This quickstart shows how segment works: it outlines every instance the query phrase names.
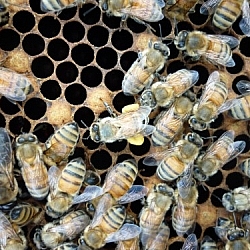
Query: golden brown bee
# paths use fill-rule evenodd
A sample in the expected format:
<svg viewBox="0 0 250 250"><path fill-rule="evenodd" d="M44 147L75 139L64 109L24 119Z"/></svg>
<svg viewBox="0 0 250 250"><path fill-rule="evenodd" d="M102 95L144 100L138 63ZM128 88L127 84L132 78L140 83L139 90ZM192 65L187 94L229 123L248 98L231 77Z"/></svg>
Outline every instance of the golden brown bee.
<svg viewBox="0 0 250 250"><path fill-rule="evenodd" d="M161 79L161 81L153 83L150 89L144 90L140 97L140 102L142 106L149 106L153 109L157 106L168 108L172 105L176 97L179 97L196 83L199 79L199 75L197 71L193 70L181 69L172 74L167 75L167 77Z"/></svg>
<svg viewBox="0 0 250 250"><path fill-rule="evenodd" d="M30 132L26 134L22 134L17 137L15 142L16 146L16 157L18 161L18 164L21 169L21 173L24 180L26 186L29 192L32 197L38 200L42 200L48 195L49 189L48 176L47 169L43 161L43 152L38 140L36 136Z"/></svg>
<svg viewBox="0 0 250 250"><path fill-rule="evenodd" d="M24 226L25 226L31 222L36 223L34 222L39 221L44 214L42 211L42 209L36 206L27 203L17 204L14 208L12 208L9 214L9 219L12 224L14 223L15 224L21 227Z"/></svg>
<svg viewBox="0 0 250 250"><path fill-rule="evenodd" d="M183 245L181 250L198 250L198 243L197 238L195 234L190 234L186 239Z"/></svg>
<svg viewBox="0 0 250 250"><path fill-rule="evenodd" d="M230 130L222 134L218 139L218 140L211 145L210 146L205 153L202 154L197 158L194 169L194 176L197 180L202 181L206 181L210 177L217 173L217 171L221 168L228 162L238 156L244 149L247 144L243 141L238 141L234 142L234 131Z"/></svg>
<svg viewBox="0 0 250 250"><path fill-rule="evenodd" d="M145 206L142 209L139 216L140 218L140 226L142 231L140 237L143 247L147 246L149 247L152 242L155 238L159 231L162 222L166 213L169 209L173 201L174 190L165 183L160 183L153 186L149 193L147 197Z"/></svg>
<svg viewBox="0 0 250 250"><path fill-rule="evenodd" d="M203 142L201 138L198 134L194 133L188 133L183 139L178 141L175 146L169 149L162 152L157 152L148 156L144 159L143 163L150 166L153 165L158 165L156 172L157 176L162 180L167 181L172 181L178 178L187 168L191 166L199 153L199 149L203 146Z"/></svg>
<svg viewBox="0 0 250 250"><path fill-rule="evenodd" d="M9 15L7 1L3 0L1 0L0 3L0 26L2 26L8 23L9 19Z"/></svg>
<svg viewBox="0 0 250 250"><path fill-rule="evenodd" d="M60 12L65 9L84 4L85 2L85 0L58 0L60 1L52 0L41 0L40 3L40 7L43 12Z"/></svg>
<svg viewBox="0 0 250 250"><path fill-rule="evenodd" d="M239 26L244 34L248 36L250 35L250 18L249 14L250 10L248 1L246 0L236 0L232 1L224 0L208 0L201 5L200 12L202 14L209 15L214 14L213 17L212 22L215 27L223 31L227 29L232 26L232 25L241 14L242 14L242 18L239 24Z"/></svg>
<svg viewBox="0 0 250 250"><path fill-rule="evenodd" d="M53 250L79 250L78 245L71 242L67 242L65 243L64 243L52 249Z"/></svg>
<svg viewBox="0 0 250 250"><path fill-rule="evenodd" d="M126 218L126 210L124 206L120 205L115 205L104 211L102 207L99 206L92 221L89 226L86 227L83 234L79 239L80 249L84 249L83 246L86 245L93 249L98 249L102 247L107 243L116 241L127 240L136 237L140 234L140 229L137 225L131 224L123 224Z"/></svg>
<svg viewBox="0 0 250 250"><path fill-rule="evenodd" d="M71 212L60 219L59 223L57 222L51 222L44 225L41 231L37 231L34 236L34 241L41 241L43 245L47 247L48 248L54 248L58 246L62 243L67 240L72 240L78 236L87 226L90 222L90 219L88 215L82 210L77 210ZM37 244L37 248L38 246L41 244Z"/></svg>
<svg viewBox="0 0 250 250"><path fill-rule="evenodd" d="M118 140L126 139L132 144L139 145L143 144L144 140L144 136L150 135L155 129L153 125L148 125L149 119L148 117L151 111L150 107L145 107L141 106L141 107L137 104L131 104L133 105L128 105L123 108L121 115L114 117L106 117L98 121L93 123L90 128L90 135L92 140L96 142L100 142L111 143Z"/></svg>
<svg viewBox="0 0 250 250"><path fill-rule="evenodd" d="M67 162L68 158L71 154L73 154L75 148L80 134L79 129L79 128L76 122L71 122L64 125L59 129L50 137L48 139L45 143L44 158L45 163L50 166L55 166L59 164L59 165L65 162Z"/></svg>
<svg viewBox="0 0 250 250"><path fill-rule="evenodd" d="M9 100L14 103L17 101L23 101L26 99L26 95L30 92L31 88L31 83L29 79L23 75L16 73L16 72L6 68L0 67L0 94L4 96Z"/></svg>
<svg viewBox="0 0 250 250"><path fill-rule="evenodd" d="M138 59L132 64L130 68L125 75L122 84L122 89L125 95L133 95L137 94L152 83L155 77L155 74L161 70L164 66L170 54L169 47L163 43L159 41L152 42L151 39L148 44L148 48L138 53Z"/></svg>
<svg viewBox="0 0 250 250"><path fill-rule="evenodd" d="M15 177L14 178L13 167L13 159L12 146L9 135L8 134L5 128L0 128L0 204L6 204L15 201L18 191L18 184Z"/></svg>
<svg viewBox="0 0 250 250"><path fill-rule="evenodd" d="M177 48L181 51L185 51L185 56L191 56L192 60L196 61L200 59L200 57L204 57L206 60L215 65L220 65L228 67L232 67L236 65L232 57L232 53L231 48L235 47L239 44L239 40L231 36L221 35L210 35L200 31L188 31L184 30L179 32L177 36L175 37L174 42Z"/></svg>
<svg viewBox="0 0 250 250"><path fill-rule="evenodd" d="M239 212L242 211L246 211L250 209L250 189L246 187L240 187L236 188L230 192L226 193L222 196L222 203L226 210L230 212L235 212L235 211Z"/></svg>
<svg viewBox="0 0 250 250"><path fill-rule="evenodd" d="M207 235L205 236L204 236L201 242L200 250L218 250L216 243L212 238Z"/></svg>
<svg viewBox="0 0 250 250"><path fill-rule="evenodd" d="M235 119L245 120L249 120L250 118L250 111L249 107L250 97L250 82L245 80L240 80L236 85L237 88L242 95L237 98L238 101L237 105L235 105L229 110L229 114Z"/></svg>
<svg viewBox="0 0 250 250"><path fill-rule="evenodd" d="M165 111L162 111L156 118L154 124L155 122L155 130L152 134L151 138L154 146L165 146L172 142L175 137L180 133L183 127L184 123L188 118L192 110L195 99L195 95L190 91L188 91L182 96L177 98L169 110Z"/></svg>
<svg viewBox="0 0 250 250"><path fill-rule="evenodd" d="M186 232L187 233L194 228L196 220L197 207L196 207L198 196L198 191L196 186L196 182L194 180L190 180L192 181L192 186L190 187L188 195L184 198L181 197L178 190L175 193L176 197L177 205L174 206L172 214L172 225L176 232L179 236L183 236Z"/></svg>
<svg viewBox="0 0 250 250"><path fill-rule="evenodd" d="M141 23L147 26L147 24L143 21L150 22L157 22L164 18L164 16L161 9L165 6L165 2L162 0L132 0L128 1L124 0L115 0L117 1L109 0L100 0L99 3L100 8L107 13L108 16L113 16L120 17L122 18L122 22L125 22L127 19L129 17L133 19L139 23Z"/></svg>
<svg viewBox="0 0 250 250"><path fill-rule="evenodd" d="M50 192L47 199L46 209L46 213L50 216L54 218L58 218L59 217L69 210L69 209L73 204L74 199L78 194L82 185L85 176L86 168L85 164L82 158L79 157L70 161L61 172L60 169L55 166L50 167L49 172L49 180Z"/></svg>
<svg viewBox="0 0 250 250"><path fill-rule="evenodd" d="M24 233L21 229L21 228L16 225L12 225L6 217L1 211L0 214L0 248L3 250L14 250L18 249L19 250L23 250L27 249L27 241L24 235Z"/></svg>
<svg viewBox="0 0 250 250"><path fill-rule="evenodd" d="M209 128L210 123L216 119L219 114L229 109L238 103L237 99L233 99L226 101L228 97L228 89L225 83L220 80L220 75L218 71L213 71L215 72L211 73L205 85L202 95L197 103L193 106L192 114L189 119L189 124L193 129L201 131Z"/></svg>
<svg viewBox="0 0 250 250"><path fill-rule="evenodd" d="M174 20L179 21L184 21L187 17L188 14L191 13L195 12L195 5L197 4L198 0L167 0L165 11L165 16L169 17Z"/></svg>

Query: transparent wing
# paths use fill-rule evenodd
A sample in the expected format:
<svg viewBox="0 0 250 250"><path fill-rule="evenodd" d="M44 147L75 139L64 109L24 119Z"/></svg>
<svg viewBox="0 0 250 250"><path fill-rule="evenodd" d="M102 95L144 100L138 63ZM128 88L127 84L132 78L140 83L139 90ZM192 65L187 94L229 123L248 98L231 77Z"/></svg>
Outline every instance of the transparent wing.
<svg viewBox="0 0 250 250"><path fill-rule="evenodd" d="M147 136L153 133L155 130L156 129L155 126L151 125L146 125L144 130L142 131L144 136Z"/></svg>
<svg viewBox="0 0 250 250"><path fill-rule="evenodd" d="M207 15L211 14L215 12L215 10L220 2L222 0L208 0L202 4L200 9L200 13L206 15Z"/></svg>
<svg viewBox="0 0 250 250"><path fill-rule="evenodd" d="M50 191L52 195L55 195L55 193L57 189L57 187L58 181L61 175L61 171L58 167L54 166L51 166L48 171L48 179L49 183Z"/></svg>
<svg viewBox="0 0 250 250"><path fill-rule="evenodd" d="M177 182L177 187L179 195L184 199L189 195L191 189L192 183L192 177L193 165L191 162L186 169L183 175Z"/></svg>
<svg viewBox="0 0 250 250"><path fill-rule="evenodd" d="M249 94L250 92L250 81L244 80L240 80L236 85L236 86L238 90L241 94Z"/></svg>
<svg viewBox="0 0 250 250"><path fill-rule="evenodd" d="M147 195L148 191L148 188L144 186L140 185L133 185L128 191L126 194L119 198L118 202L119 204L123 204L135 201L136 200L140 199Z"/></svg>
<svg viewBox="0 0 250 250"><path fill-rule="evenodd" d="M241 102L241 100L239 99L231 99L229 100L228 100L221 105L218 109L217 114L223 113L224 112L240 104Z"/></svg>
<svg viewBox="0 0 250 250"><path fill-rule="evenodd" d="M91 186L87 186L81 194L73 198L72 204L76 204L89 201L100 196L104 193L102 188L98 186L93 186L95 185Z"/></svg>
<svg viewBox="0 0 250 250"><path fill-rule="evenodd" d="M236 157L240 154L241 154L243 150L244 150L246 146L246 142L244 141L237 141L229 145L228 152L230 156L226 162L228 162L235 158Z"/></svg>
<svg viewBox="0 0 250 250"><path fill-rule="evenodd" d="M125 223L117 232L108 235L106 239L105 240L106 243L118 241L124 240L128 240L136 237L140 234L141 230L139 226L132 224Z"/></svg>
<svg viewBox="0 0 250 250"><path fill-rule="evenodd" d="M198 248L198 243L197 238L195 234L190 234L186 239L183 245L182 250L197 250Z"/></svg>
<svg viewBox="0 0 250 250"><path fill-rule="evenodd" d="M210 41L216 40L220 42L228 44L231 47L229 48L233 48L239 45L239 40L236 38L232 36L224 35L206 35L208 39L212 40Z"/></svg>
<svg viewBox="0 0 250 250"><path fill-rule="evenodd" d="M249 2L246 0L244 0L242 6L242 18L239 24L239 26L242 31L246 36L250 36L250 11Z"/></svg>

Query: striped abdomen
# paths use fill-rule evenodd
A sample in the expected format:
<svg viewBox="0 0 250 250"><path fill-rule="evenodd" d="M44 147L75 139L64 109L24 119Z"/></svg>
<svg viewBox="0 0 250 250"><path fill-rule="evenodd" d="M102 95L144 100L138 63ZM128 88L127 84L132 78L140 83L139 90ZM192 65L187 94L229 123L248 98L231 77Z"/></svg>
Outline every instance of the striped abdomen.
<svg viewBox="0 0 250 250"><path fill-rule="evenodd" d="M239 105L234 106L234 107L229 110L229 114L235 119L242 119L240 120L249 119L250 117L250 95L246 95L248 96L244 96L240 98L239 97L240 102Z"/></svg>

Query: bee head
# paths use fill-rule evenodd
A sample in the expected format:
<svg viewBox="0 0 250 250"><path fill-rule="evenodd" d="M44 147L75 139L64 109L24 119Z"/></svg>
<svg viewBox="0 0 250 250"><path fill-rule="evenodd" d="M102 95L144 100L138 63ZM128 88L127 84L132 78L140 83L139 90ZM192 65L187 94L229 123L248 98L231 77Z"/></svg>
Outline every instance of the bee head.
<svg viewBox="0 0 250 250"><path fill-rule="evenodd" d="M98 141L99 143L101 139L100 136L100 132L98 123L93 123L90 128L90 131L91 139L98 143Z"/></svg>
<svg viewBox="0 0 250 250"><path fill-rule="evenodd" d="M185 50L186 48L186 40L189 33L188 31L184 30L182 31L180 31L176 37L174 39L174 44L176 45L177 49L181 50Z"/></svg>
<svg viewBox="0 0 250 250"><path fill-rule="evenodd" d="M192 129L200 131L206 130L207 128L207 124L204 122L198 121L198 120L195 116L191 116L188 121L188 122Z"/></svg>

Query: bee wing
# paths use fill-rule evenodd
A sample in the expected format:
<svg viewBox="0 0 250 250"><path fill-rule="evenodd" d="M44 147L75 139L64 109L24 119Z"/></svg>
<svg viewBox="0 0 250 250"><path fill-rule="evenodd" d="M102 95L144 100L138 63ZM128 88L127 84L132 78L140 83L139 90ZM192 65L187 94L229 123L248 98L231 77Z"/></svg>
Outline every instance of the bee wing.
<svg viewBox="0 0 250 250"><path fill-rule="evenodd" d="M184 173L184 177L183 175L177 182L177 187L179 195L184 199L187 197L190 192L192 184L192 173L193 165L194 164L190 163Z"/></svg>
<svg viewBox="0 0 250 250"><path fill-rule="evenodd" d="M144 136L147 136L153 133L155 130L156 129L155 126L151 125L146 125L143 131L142 131Z"/></svg>
<svg viewBox="0 0 250 250"><path fill-rule="evenodd" d="M216 40L221 42L224 43L228 44L231 47L229 48L233 48L239 45L239 40L236 38L232 36L224 35L206 35L208 39L212 41Z"/></svg>
<svg viewBox="0 0 250 250"><path fill-rule="evenodd" d="M7 239L10 238L19 238L17 234L13 228L11 224L4 214L0 211L0 245L5 247L7 242Z"/></svg>
<svg viewBox="0 0 250 250"><path fill-rule="evenodd" d="M224 112L240 104L241 102L241 100L239 99L231 99L229 100L228 100L221 105L218 109L217 114L223 113Z"/></svg>
<svg viewBox="0 0 250 250"><path fill-rule="evenodd" d="M119 198L118 202L119 204L123 204L135 201L136 200L143 198L148 192L148 188L144 186L140 185L133 185L128 191L126 194Z"/></svg>
<svg viewBox="0 0 250 250"><path fill-rule="evenodd" d="M50 190L51 194L55 194L57 188L57 184L59 179L61 175L61 171L58 167L54 166L51 166L48 171L48 178Z"/></svg>
<svg viewBox="0 0 250 250"><path fill-rule="evenodd" d="M235 158L236 157L240 154L241 154L244 149L245 149L246 143L245 141L236 141L229 145L228 152L230 156L226 162L228 162Z"/></svg>
<svg viewBox="0 0 250 250"><path fill-rule="evenodd" d="M242 18L239 24L239 26L242 31L246 36L250 36L250 9L249 4L247 0L244 0L242 6Z"/></svg>
<svg viewBox="0 0 250 250"><path fill-rule="evenodd" d="M89 201L100 196L104 193L102 188L98 186L93 186L95 185L91 186L87 186L81 194L73 198L72 204L76 204Z"/></svg>
<svg viewBox="0 0 250 250"><path fill-rule="evenodd" d="M105 240L106 243L118 241L124 240L128 240L136 237L141 233L141 229L139 226L132 224L130 224L126 223L117 231L108 235Z"/></svg>
<svg viewBox="0 0 250 250"><path fill-rule="evenodd" d="M208 0L202 4L200 8L200 13L206 15L207 15L211 14L215 12L215 10L220 2L222 0Z"/></svg>
<svg viewBox="0 0 250 250"><path fill-rule="evenodd" d="M186 239L183 245L181 250L197 250L198 248L198 243L197 238L195 234L190 234Z"/></svg>
<svg viewBox="0 0 250 250"><path fill-rule="evenodd" d="M240 80L236 85L237 88L240 93L244 95L245 94L249 94L250 92L250 81L244 80Z"/></svg>

